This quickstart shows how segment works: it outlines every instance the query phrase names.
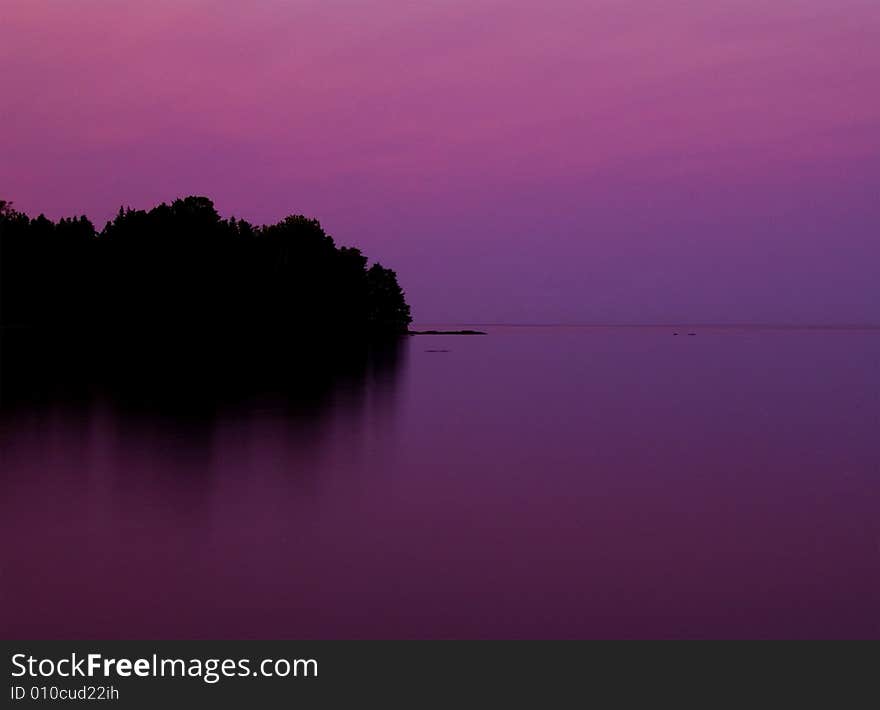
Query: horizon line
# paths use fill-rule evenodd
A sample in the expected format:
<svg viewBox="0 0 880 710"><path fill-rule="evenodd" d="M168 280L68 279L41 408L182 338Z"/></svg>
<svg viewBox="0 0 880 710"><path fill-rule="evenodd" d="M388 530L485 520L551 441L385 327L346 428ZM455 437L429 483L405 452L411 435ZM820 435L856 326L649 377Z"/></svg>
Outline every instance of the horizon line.
<svg viewBox="0 0 880 710"><path fill-rule="evenodd" d="M811 330L880 330L880 323L775 323L749 322L727 323L696 322L628 323L605 323L529 322L475 321L414 321L413 325L460 325L490 327L559 327L582 328L695 328L738 329Z"/></svg>

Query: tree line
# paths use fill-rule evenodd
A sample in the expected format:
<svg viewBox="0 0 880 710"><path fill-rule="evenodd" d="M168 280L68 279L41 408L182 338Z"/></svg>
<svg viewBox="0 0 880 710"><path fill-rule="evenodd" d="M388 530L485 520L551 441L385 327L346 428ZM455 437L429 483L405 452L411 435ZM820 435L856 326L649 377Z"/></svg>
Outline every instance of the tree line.
<svg viewBox="0 0 880 710"><path fill-rule="evenodd" d="M298 334L371 336L388 336L405 333L411 321L410 310L394 271L369 261L358 249L336 245L317 220L298 215L290 216L273 225L257 226L236 218L222 219L209 198L190 196L146 211L124 208L99 231L83 216L52 221L41 215L33 219L0 200L0 323L4 326L77 330L104 334L138 331L152 338L221 329L225 332L295 339Z"/></svg>

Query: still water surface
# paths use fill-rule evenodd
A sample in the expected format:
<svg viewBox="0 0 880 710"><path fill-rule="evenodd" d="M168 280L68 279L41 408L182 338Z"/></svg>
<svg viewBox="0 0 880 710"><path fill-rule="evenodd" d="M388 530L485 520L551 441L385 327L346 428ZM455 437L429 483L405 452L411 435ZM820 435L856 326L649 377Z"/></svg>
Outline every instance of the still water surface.
<svg viewBox="0 0 880 710"><path fill-rule="evenodd" d="M394 366L347 378L305 407L267 398L201 415L123 409L100 398L4 408L0 422L0 629L3 637L103 638L880 637L880 330L689 329L655 328L495 328L485 336L422 336L408 338Z"/></svg>

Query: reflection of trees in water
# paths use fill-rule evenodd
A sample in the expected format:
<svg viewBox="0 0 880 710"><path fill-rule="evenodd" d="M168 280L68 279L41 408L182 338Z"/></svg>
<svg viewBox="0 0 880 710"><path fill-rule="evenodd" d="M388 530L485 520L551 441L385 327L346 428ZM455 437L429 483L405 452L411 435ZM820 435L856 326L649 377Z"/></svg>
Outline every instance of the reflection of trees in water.
<svg viewBox="0 0 880 710"><path fill-rule="evenodd" d="M200 418L232 413L266 401L293 414L319 412L328 399L341 394L354 401L366 386L380 391L393 389L404 352L403 338L373 342L357 339L283 340L254 338L246 342L222 334L194 337L179 336L170 347L151 342L147 337L131 336L97 339L92 335L80 338L75 332L22 330L0 330L0 413L52 403L86 401L98 398L108 402L121 412Z"/></svg>
<svg viewBox="0 0 880 710"><path fill-rule="evenodd" d="M294 478L298 489L305 493L319 485L320 459L334 446L348 446L358 427L383 427L393 415L395 388L404 365L405 339L371 343L363 341L242 343L220 336L178 343L172 353L142 339L96 342L58 334L46 335L28 331L4 331L0 337L0 455L16 472L43 467L80 478L85 486L96 484L95 477L119 482L129 492L140 486L148 497L162 491L170 511L184 511L207 501L211 477L237 478L245 489L248 481L267 476Z"/></svg>
<svg viewBox="0 0 880 710"><path fill-rule="evenodd" d="M326 434L329 413L377 416L372 403L391 400L410 312L395 272L369 260L357 249L339 246L316 220L294 215L272 225L256 226L241 220L221 218L210 199L192 196L146 210L123 209L99 232L85 216L54 222L41 215L32 219L0 199L0 436L23 436L24 418L38 426L52 413L63 412L70 432L99 412L115 425L128 450L147 449L150 457L193 458L192 470L210 468L198 458L215 447L219 425L234 427L257 418L275 418L284 430L283 441L301 441L303 451L315 451Z"/></svg>

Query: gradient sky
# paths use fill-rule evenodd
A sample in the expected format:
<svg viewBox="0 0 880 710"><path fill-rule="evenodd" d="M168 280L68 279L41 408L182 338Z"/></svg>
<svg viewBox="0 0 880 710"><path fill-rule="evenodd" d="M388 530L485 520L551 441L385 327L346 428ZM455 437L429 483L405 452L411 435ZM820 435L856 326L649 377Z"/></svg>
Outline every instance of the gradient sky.
<svg viewBox="0 0 880 710"><path fill-rule="evenodd" d="M873 0L293 0L2 0L0 22L0 196L26 212L54 217L84 212L100 226L123 203L142 208L191 193L211 196L222 213L264 223L294 212L317 216L339 243L355 245L398 271L418 321L880 323L880 3Z"/></svg>

